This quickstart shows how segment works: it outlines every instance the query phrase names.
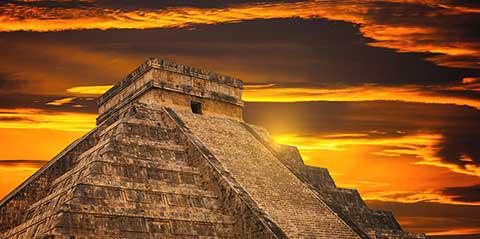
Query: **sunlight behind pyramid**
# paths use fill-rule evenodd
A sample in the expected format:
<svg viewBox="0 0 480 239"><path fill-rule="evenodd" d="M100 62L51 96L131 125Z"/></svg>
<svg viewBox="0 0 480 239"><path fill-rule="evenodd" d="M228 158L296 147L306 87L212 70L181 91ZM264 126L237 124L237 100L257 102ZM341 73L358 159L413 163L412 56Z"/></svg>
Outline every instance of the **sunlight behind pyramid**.
<svg viewBox="0 0 480 239"><path fill-rule="evenodd" d="M306 238L425 238L423 234L404 232L390 212L368 209L356 190L337 188L326 169L305 165L296 147L275 144L265 129L245 123L242 118L243 103L241 97L243 82L238 79L204 70L153 58L148 60L98 99L99 111L96 127L86 135L73 143L7 196L0 203L0 239L46 238Z"/></svg>

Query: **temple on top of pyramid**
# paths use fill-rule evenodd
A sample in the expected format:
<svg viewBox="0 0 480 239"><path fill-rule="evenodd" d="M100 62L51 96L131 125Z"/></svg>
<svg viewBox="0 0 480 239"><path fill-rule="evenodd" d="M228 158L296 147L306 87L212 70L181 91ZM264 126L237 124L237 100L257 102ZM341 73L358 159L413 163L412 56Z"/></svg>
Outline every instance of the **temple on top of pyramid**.
<svg viewBox="0 0 480 239"><path fill-rule="evenodd" d="M243 104L241 98L243 83L238 79L204 70L153 58L148 60L98 99L99 113L96 127L66 148L0 201L0 239L49 238L53 239L114 238L338 238L425 238L424 234L403 231L391 212L373 210L367 207L356 190L337 187L326 169L305 165L297 149L292 146L276 144L265 129L244 122L242 118Z"/></svg>
<svg viewBox="0 0 480 239"><path fill-rule="evenodd" d="M206 112L207 113L220 114L240 119L242 118L242 111L243 103L241 99L241 92L243 88L243 83L241 80L209 71L178 64L165 60L160 60L155 58L151 58L131 73L123 80L109 90L98 99L99 115L97 122L98 124L115 112L129 103L138 102L154 106L164 106L175 105L189 107L198 113Z"/></svg>

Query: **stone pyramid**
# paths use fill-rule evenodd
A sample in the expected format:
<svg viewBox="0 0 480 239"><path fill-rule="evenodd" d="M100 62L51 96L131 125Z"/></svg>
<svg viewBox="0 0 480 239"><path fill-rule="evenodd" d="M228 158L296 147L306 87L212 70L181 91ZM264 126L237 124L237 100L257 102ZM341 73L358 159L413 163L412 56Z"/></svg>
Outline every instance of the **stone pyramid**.
<svg viewBox="0 0 480 239"><path fill-rule="evenodd" d="M327 169L305 166L296 147L275 144L266 130L246 123L242 119L242 81L208 71L157 59L149 59L98 99L99 113L96 127L87 134L74 142L3 199L0 203L0 239L57 238L73 239L88 238L424 238L424 234L416 234L403 231L391 213L369 209L355 190L336 187Z"/></svg>

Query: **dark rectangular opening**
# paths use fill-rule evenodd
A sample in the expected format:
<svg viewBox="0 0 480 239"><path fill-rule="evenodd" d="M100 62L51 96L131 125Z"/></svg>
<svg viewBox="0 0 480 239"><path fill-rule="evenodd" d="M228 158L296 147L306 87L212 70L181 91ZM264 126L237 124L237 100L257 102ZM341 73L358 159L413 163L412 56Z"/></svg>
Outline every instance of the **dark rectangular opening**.
<svg viewBox="0 0 480 239"><path fill-rule="evenodd" d="M192 112L198 114L202 114L202 104L198 102L193 102L192 100L191 105Z"/></svg>

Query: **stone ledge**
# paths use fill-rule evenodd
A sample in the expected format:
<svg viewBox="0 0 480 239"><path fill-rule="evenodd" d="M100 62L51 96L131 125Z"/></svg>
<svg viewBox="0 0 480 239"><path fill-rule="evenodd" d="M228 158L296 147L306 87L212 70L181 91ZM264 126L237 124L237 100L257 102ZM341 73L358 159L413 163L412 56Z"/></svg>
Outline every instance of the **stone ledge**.
<svg viewBox="0 0 480 239"><path fill-rule="evenodd" d="M149 70L153 68L160 69L181 74L206 80L214 81L223 84L237 88L243 89L243 83L240 79L229 76L224 75L210 71L185 65L178 64L167 60L163 60L156 58L150 58L125 77L121 82L111 88L101 96L99 97L97 102L99 106L101 105L111 98L123 89L127 87L132 83L139 77L145 73Z"/></svg>
<svg viewBox="0 0 480 239"><path fill-rule="evenodd" d="M96 122L97 125L101 123L121 109L127 105L132 102L137 98L141 96L151 89L158 89L163 90L180 93L187 93L180 88L170 85L163 83L158 83L153 81L149 81L142 86L140 90L134 92L118 103L97 117ZM232 104L243 107L243 101L228 96L213 92L208 92L211 94L205 95L197 94L193 93L189 93L190 95L195 96L206 99L217 100L223 102ZM109 92L99 97L98 106L99 106L109 99L106 99L101 103L102 97ZM113 97L117 92L110 96ZM126 87L125 85L122 89Z"/></svg>

